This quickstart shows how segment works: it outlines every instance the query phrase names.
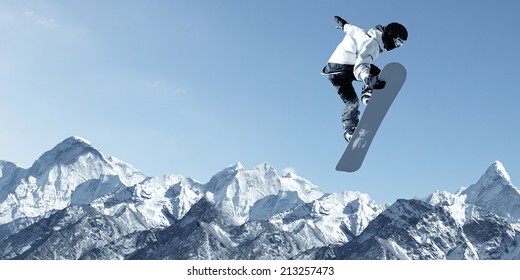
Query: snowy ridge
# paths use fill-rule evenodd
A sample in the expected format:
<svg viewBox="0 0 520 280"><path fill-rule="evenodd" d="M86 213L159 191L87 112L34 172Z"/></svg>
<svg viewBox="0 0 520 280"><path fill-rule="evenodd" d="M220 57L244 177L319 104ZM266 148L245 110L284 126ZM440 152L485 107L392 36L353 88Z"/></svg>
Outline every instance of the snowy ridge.
<svg viewBox="0 0 520 280"><path fill-rule="evenodd" d="M229 166L216 174L206 184L180 175L148 177L132 166L111 156L106 156L85 139L71 136L41 156L30 168L26 169L8 161L0 160L0 259L291 259L520 259L520 192L513 184L503 165L497 161L491 165L476 183L455 193L437 191L422 200L399 200L391 205L378 205L366 194L350 191L335 193L324 193L309 181L291 172L281 176L269 163L263 163L251 169L247 169L239 163Z"/></svg>

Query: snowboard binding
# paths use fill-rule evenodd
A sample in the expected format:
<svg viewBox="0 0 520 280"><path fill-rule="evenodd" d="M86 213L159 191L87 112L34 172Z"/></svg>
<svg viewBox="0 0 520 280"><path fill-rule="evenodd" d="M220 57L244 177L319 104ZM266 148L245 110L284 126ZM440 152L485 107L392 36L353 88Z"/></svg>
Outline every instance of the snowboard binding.
<svg viewBox="0 0 520 280"><path fill-rule="evenodd" d="M344 131L344 137L347 142L350 142L354 134L356 127L350 129L348 129Z"/></svg>
<svg viewBox="0 0 520 280"><path fill-rule="evenodd" d="M353 132L345 132L344 135L344 137L347 142L351 142L349 141L351 140L353 136Z"/></svg>
<svg viewBox="0 0 520 280"><path fill-rule="evenodd" d="M363 86L361 97L362 103L365 105L367 105L372 95L372 90L369 86L365 85L366 86Z"/></svg>

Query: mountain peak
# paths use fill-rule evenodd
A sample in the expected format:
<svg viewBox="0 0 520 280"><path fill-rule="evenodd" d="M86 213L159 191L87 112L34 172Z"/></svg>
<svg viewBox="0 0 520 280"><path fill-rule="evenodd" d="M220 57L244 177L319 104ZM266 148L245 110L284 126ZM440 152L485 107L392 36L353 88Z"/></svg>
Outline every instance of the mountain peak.
<svg viewBox="0 0 520 280"><path fill-rule="evenodd" d="M495 161L487 170L483 176L481 177L486 177L490 178L494 181L500 180L504 180L508 183L510 184L511 180L509 175L500 161Z"/></svg>
<svg viewBox="0 0 520 280"><path fill-rule="evenodd" d="M44 153L33 165L31 169L39 173L47 167L57 164L68 164L76 161L80 157L85 154L90 153L103 162L107 162L107 160L101 152L92 146L90 142L83 138L76 136L71 137L67 138L50 150Z"/></svg>
<svg viewBox="0 0 520 280"><path fill-rule="evenodd" d="M500 161L495 161L480 178L477 183L472 185L460 193L466 196L465 202L471 204L481 207L493 213L507 218L512 222L520 222L520 192L512 183L509 175Z"/></svg>
<svg viewBox="0 0 520 280"><path fill-rule="evenodd" d="M84 138L77 136L72 136L67 138L62 142L78 143L82 143L90 146L92 145L90 141L89 141Z"/></svg>
<svg viewBox="0 0 520 280"><path fill-rule="evenodd" d="M237 171L245 170L245 169L241 162L237 162L236 164L232 165L231 165L226 169Z"/></svg>
<svg viewBox="0 0 520 280"><path fill-rule="evenodd" d="M506 170L501 162L497 161L490 165L486 171L480 178L477 183L469 187L466 191L473 190L471 191L498 193L505 189L515 188L512 184L510 177Z"/></svg>
<svg viewBox="0 0 520 280"><path fill-rule="evenodd" d="M59 152L58 151L64 152L73 147L75 147L93 148L93 147L90 141L89 141L84 138L77 136L70 136L62 141L56 145L48 152L53 151Z"/></svg>

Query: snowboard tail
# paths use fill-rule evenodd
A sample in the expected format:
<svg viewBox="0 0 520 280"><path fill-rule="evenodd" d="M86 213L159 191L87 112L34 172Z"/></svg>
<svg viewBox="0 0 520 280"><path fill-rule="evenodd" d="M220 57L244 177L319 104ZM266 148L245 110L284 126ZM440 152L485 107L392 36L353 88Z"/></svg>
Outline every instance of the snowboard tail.
<svg viewBox="0 0 520 280"><path fill-rule="evenodd" d="M370 100L360 120L352 138L339 161L336 167L336 171L354 172L358 170L361 166L378 129L390 107L405 81L406 77L406 69L399 63L394 62L386 65L383 69L379 76L381 80L387 81L384 89L373 90Z"/></svg>

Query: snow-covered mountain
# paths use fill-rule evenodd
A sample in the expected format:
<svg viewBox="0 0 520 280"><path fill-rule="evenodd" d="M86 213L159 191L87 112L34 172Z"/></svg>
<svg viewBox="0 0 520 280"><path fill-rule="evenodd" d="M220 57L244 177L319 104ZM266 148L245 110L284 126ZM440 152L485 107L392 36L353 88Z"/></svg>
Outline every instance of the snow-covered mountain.
<svg viewBox="0 0 520 280"><path fill-rule="evenodd" d="M508 221L512 223L520 223L520 191L511 182L510 178L503 165L499 161L492 164L477 183L461 191L460 195L466 197L466 203L481 207L499 216L507 218Z"/></svg>
<svg viewBox="0 0 520 280"><path fill-rule="evenodd" d="M222 170L205 183L179 175L167 175L160 177L148 177L130 165L112 157L106 157L86 140L72 136L44 154L30 168L25 169L7 161L0 161L0 259L516 259L520 258L520 192L511 182L509 176L500 162L494 162L476 183L455 193L438 191L422 200L399 200L392 205L378 205L366 194L349 191L325 194L309 181L293 173L280 176L273 167L265 162L248 171L239 162Z"/></svg>
<svg viewBox="0 0 520 280"><path fill-rule="evenodd" d="M520 259L520 243L519 220L516 215L519 191L511 182L509 176L500 162L495 162L487 170L477 183L456 193L438 191L422 200L408 200L400 199L371 221L364 231L349 242L339 246L329 246L308 252L299 258L338 259Z"/></svg>
<svg viewBox="0 0 520 280"><path fill-rule="evenodd" d="M106 157L99 151L92 147L88 141L77 137L72 137L65 140L54 148L44 154L28 169L21 168L12 163L4 161L0 163L1 174L0 185L0 224L4 224L20 218L28 218L39 217L51 211L64 208L71 204L83 204L127 186L131 186L143 180L146 176L131 166L112 157Z"/></svg>

